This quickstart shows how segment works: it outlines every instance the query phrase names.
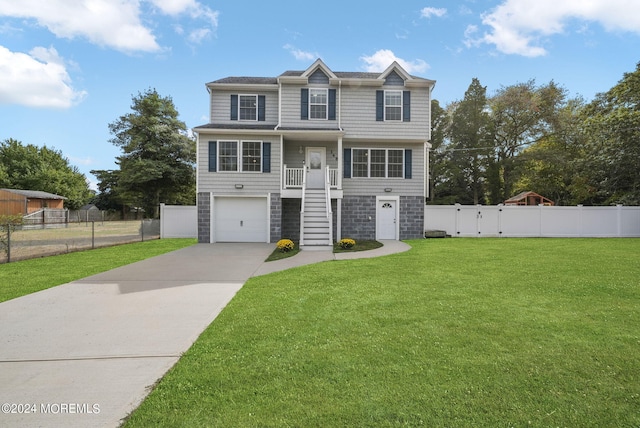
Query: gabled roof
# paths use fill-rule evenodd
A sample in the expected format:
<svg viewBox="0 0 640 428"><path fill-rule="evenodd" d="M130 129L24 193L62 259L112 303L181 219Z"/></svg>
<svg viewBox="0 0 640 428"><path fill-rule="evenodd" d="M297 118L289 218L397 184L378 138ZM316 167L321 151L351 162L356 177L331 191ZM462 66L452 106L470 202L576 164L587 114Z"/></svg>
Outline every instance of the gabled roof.
<svg viewBox="0 0 640 428"><path fill-rule="evenodd" d="M321 59L317 59L310 67L305 70L288 70L276 77L259 77L233 76L220 79L208 83L207 86L214 85L277 85L279 81L286 81L292 83L299 83L304 84L313 73L319 69L328 76L331 81L335 82L336 80L347 81L367 80L375 85L382 85L387 77L395 71L410 86L414 85L423 86L433 86L436 81L409 74L400 64L394 61L387 69L382 72L333 72Z"/></svg>
<svg viewBox="0 0 640 428"><path fill-rule="evenodd" d="M0 190L2 190L27 197L27 198L38 199L58 199L66 200L67 198L62 196L42 191L25 190L17 189L8 189L4 188Z"/></svg>
<svg viewBox="0 0 640 428"><path fill-rule="evenodd" d="M317 59L307 70L302 73L301 77L307 78L313 74L316 70L320 69L323 73L329 77L329 79L336 78L336 76L326 65L321 59Z"/></svg>
<svg viewBox="0 0 640 428"><path fill-rule="evenodd" d="M524 191L504 201L504 204L507 205L518 204L522 202L528 202L530 197L531 198L535 199L538 203L547 204L553 205L554 203L549 199L532 191Z"/></svg>

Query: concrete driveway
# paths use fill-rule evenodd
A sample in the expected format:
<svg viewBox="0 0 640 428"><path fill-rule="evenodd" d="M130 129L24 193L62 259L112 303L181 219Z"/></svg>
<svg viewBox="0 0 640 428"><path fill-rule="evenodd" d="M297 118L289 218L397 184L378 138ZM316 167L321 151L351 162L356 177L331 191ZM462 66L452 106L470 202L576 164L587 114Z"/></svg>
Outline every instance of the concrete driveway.
<svg viewBox="0 0 640 428"><path fill-rule="evenodd" d="M384 241L384 247L375 250L348 254L334 254L329 251L304 251L293 257L279 261L263 263L274 248L275 244L199 244L26 296L0 303L0 427L118 427L123 419L140 404L152 387L176 362L220 312L249 278L302 265L329 260L379 256L408 250L410 246L398 241Z"/></svg>
<svg viewBox="0 0 640 428"><path fill-rule="evenodd" d="M12 300L0 304L0 427L118 427L123 418L138 406L153 384L166 373L260 266L273 249L274 244L201 244L149 259L70 283Z"/></svg>

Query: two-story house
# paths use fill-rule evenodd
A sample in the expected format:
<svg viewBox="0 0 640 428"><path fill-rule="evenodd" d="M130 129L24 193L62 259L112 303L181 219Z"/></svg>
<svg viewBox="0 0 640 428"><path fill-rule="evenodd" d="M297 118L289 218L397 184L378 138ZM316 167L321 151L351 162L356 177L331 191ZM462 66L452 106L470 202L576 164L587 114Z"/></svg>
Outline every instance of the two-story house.
<svg viewBox="0 0 640 428"><path fill-rule="evenodd" d="M275 242L283 237L298 241L302 247L330 245L341 238L366 239L409 239L423 237L425 199L427 192L431 94L436 81L410 75L395 61L383 73L357 72L334 72L320 59L303 71L287 71L277 77L228 77L206 84L210 99L210 123L195 128L198 149L197 174L198 238L201 243L226 242Z"/></svg>

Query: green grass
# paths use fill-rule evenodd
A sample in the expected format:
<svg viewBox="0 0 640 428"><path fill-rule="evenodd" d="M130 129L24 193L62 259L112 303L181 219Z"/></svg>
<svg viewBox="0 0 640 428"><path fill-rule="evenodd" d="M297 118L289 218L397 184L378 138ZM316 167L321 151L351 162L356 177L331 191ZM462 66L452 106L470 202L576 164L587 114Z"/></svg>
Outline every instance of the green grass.
<svg viewBox="0 0 640 428"><path fill-rule="evenodd" d="M96 249L10 263L0 265L0 302L32 293L102 272L151 257L179 249L196 243L196 239L161 239Z"/></svg>
<svg viewBox="0 0 640 428"><path fill-rule="evenodd" d="M433 427L640 427L640 239L444 239L411 241L412 251L382 258L325 262L251 279L125 423L125 427L152 426L191 427L205 426L264 427L422 426Z"/></svg>

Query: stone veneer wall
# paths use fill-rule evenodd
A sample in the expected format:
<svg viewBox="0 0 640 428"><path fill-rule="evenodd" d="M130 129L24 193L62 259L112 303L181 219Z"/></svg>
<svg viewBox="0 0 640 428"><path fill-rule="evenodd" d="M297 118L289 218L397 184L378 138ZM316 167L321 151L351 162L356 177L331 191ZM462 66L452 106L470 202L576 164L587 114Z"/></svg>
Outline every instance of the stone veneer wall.
<svg viewBox="0 0 640 428"><path fill-rule="evenodd" d="M284 198L282 202L281 234L282 238L290 239L299 243L300 233L300 221L301 199Z"/></svg>
<svg viewBox="0 0 640 428"><path fill-rule="evenodd" d="M425 207L424 198L420 196L409 196L405 197L400 197L400 205L399 210L400 214L399 235L399 240L412 239L419 239L424 237L424 217Z"/></svg>
<svg viewBox="0 0 640 428"><path fill-rule="evenodd" d="M198 241L200 243L210 243L210 236L211 226L210 222L211 216L210 193L206 192L201 192L197 194L197 209Z"/></svg>
<svg viewBox="0 0 640 428"><path fill-rule="evenodd" d="M273 193L270 196L271 205L270 208L270 242L274 243L281 239L282 239L282 214L283 216L282 207L282 201L280 195L281 194Z"/></svg>
<svg viewBox="0 0 640 428"><path fill-rule="evenodd" d="M351 238L356 240L375 240L376 218L376 200L375 196L360 196L350 195L344 197L342 201L342 238Z"/></svg>

